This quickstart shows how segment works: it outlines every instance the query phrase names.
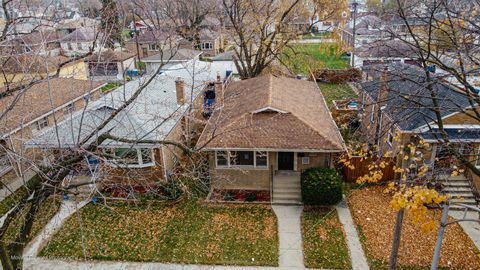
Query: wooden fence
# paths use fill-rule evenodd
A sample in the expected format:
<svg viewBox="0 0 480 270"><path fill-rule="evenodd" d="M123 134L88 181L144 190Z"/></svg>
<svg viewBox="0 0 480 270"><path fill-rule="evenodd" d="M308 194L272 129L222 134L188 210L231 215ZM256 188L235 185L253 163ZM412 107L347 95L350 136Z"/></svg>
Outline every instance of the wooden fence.
<svg viewBox="0 0 480 270"><path fill-rule="evenodd" d="M369 165L376 163L377 164L384 160L386 164L385 168L381 168L383 175L381 181L386 181L393 180L395 175L394 168L395 163L393 158L369 158L353 157L349 160L351 165L352 165L356 168L350 170L347 166L343 166L343 172L345 181L350 182L356 182L357 178L369 173L371 171L368 169Z"/></svg>

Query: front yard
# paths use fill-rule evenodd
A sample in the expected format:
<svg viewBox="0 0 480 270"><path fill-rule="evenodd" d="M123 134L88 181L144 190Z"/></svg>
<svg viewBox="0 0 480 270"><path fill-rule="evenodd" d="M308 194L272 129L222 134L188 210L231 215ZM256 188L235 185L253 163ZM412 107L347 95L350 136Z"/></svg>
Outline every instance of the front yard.
<svg viewBox="0 0 480 270"><path fill-rule="evenodd" d="M83 259L141 261L156 261L160 262L238 265L278 265L278 241L276 216L270 207L262 206L243 206L206 205L193 202L183 202L172 206L158 203L146 203L139 205L131 205L120 203L112 204L108 207L90 204L80 210L81 227L77 214L71 217L40 253L41 256L65 257ZM84 257L82 245L82 235L86 253Z"/></svg>
<svg viewBox="0 0 480 270"><path fill-rule="evenodd" d="M370 187L352 191L348 201L353 217L358 229L363 246L372 269L385 269L390 256L396 213L389 207L390 195L383 194L384 187ZM413 224L407 211L403 225L398 262L402 269L426 269L430 267L438 231L438 228L429 232L423 232L419 225ZM480 269L479 251L463 230L457 223L447 227L442 247L440 262L440 267L450 269ZM436 220L440 220L441 210L429 210L428 215Z"/></svg>
<svg viewBox="0 0 480 270"><path fill-rule="evenodd" d="M346 244L342 225L339 220L336 211L329 208L305 207L302 217L302 231L304 247L304 258L305 266L309 268L336 269L351 269L351 265L348 252L348 248Z"/></svg>

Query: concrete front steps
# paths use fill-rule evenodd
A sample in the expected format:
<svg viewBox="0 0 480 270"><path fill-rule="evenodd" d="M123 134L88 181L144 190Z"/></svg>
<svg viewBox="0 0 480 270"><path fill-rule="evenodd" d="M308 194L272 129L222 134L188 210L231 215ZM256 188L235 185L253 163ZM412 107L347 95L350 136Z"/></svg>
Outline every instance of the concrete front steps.
<svg viewBox="0 0 480 270"><path fill-rule="evenodd" d="M275 175L273 182L273 203L276 204L301 205L301 192L300 179L299 175L293 174L295 175Z"/></svg>
<svg viewBox="0 0 480 270"><path fill-rule="evenodd" d="M452 197L452 201L455 202L473 206L478 206L468 180L464 175L459 175L457 176L445 176L439 178L439 182L442 183L445 192ZM462 208L454 205L450 207L453 210L458 209L462 209Z"/></svg>

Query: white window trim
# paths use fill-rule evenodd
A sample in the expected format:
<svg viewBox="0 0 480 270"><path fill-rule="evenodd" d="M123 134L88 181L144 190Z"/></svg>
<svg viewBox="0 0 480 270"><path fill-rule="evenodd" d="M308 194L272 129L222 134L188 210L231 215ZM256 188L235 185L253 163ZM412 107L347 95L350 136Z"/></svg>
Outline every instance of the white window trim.
<svg viewBox="0 0 480 270"><path fill-rule="evenodd" d="M151 167L155 165L153 150L154 149L148 148L131 148L136 150L137 154L137 160L138 164L126 164L112 160L107 160L107 163L113 166L121 168L142 168ZM141 151L142 149L146 149L150 150L151 159L152 161L148 163L143 163L142 155ZM119 148L121 147L110 147L106 148L102 148L105 150L114 150Z"/></svg>
<svg viewBox="0 0 480 270"><path fill-rule="evenodd" d="M478 168L480 168L480 145L477 150L477 153L475 162L475 166Z"/></svg>
<svg viewBox="0 0 480 270"><path fill-rule="evenodd" d="M373 104L372 107L371 111L370 120L371 123L375 123L375 114L374 116L375 112L375 106L377 105Z"/></svg>
<svg viewBox="0 0 480 270"><path fill-rule="evenodd" d="M201 49L204 50L213 50L213 43L211 42L202 42L201 45ZM208 44L208 46L204 46L206 45Z"/></svg>
<svg viewBox="0 0 480 270"><path fill-rule="evenodd" d="M232 152L228 150L218 150L216 151L215 152L215 167L219 169L236 169L240 168L247 169L259 169L259 170L263 169L268 169L270 163L269 162L269 153L268 151L264 151L244 150L231 150L234 151L246 151L253 152L253 155L254 165L234 165L230 164L231 157L230 153ZM265 152L266 154L267 162L266 166L257 166L256 164L256 160L257 152ZM227 165L218 165L218 152L220 151L224 152L223 151L227 153Z"/></svg>
<svg viewBox="0 0 480 270"><path fill-rule="evenodd" d="M395 136L395 129L393 125L389 130L387 136L387 144L391 146L393 145L393 141Z"/></svg>
<svg viewBox="0 0 480 270"><path fill-rule="evenodd" d="M310 163L310 157L308 156L304 156L300 159L302 159L302 165L309 165Z"/></svg>

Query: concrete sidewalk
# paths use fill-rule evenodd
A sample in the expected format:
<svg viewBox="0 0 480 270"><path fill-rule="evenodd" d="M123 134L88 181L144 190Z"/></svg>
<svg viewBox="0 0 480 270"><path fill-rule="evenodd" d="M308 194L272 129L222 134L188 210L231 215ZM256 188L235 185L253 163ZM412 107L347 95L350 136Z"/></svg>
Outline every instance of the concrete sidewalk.
<svg viewBox="0 0 480 270"><path fill-rule="evenodd" d="M368 270L369 266L365 255L352 218L351 213L345 201L343 201L337 205L336 208L340 222L342 223L346 236L346 240L352 265L352 270Z"/></svg>
<svg viewBox="0 0 480 270"><path fill-rule="evenodd" d="M303 210L303 206L283 205L273 205L272 207L277 217L278 225L279 242L280 246L279 253L279 266L288 268L289 269L305 269L303 258L303 245L301 229L301 223L300 219Z"/></svg>
<svg viewBox="0 0 480 270"><path fill-rule="evenodd" d="M26 247L24 254L24 269L47 270L80 269L88 270L119 269L125 270L130 269L138 269L151 270L156 269L171 270L242 270L305 269L303 258L303 243L301 229L301 216L304 206L284 205L273 205L272 208L277 216L280 248L279 249L279 267L243 266L233 266L211 265L155 263L131 262L97 261L86 261L72 260L57 258L53 259L37 257L38 253L46 242L62 225L66 219L87 203L87 201L76 203L72 201L63 202L61 209L34 240ZM348 208L343 202L336 207L340 221L343 224L353 269L358 270L369 269L368 265Z"/></svg>

